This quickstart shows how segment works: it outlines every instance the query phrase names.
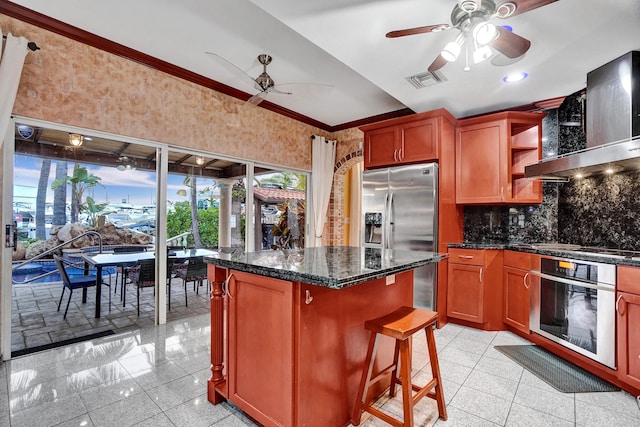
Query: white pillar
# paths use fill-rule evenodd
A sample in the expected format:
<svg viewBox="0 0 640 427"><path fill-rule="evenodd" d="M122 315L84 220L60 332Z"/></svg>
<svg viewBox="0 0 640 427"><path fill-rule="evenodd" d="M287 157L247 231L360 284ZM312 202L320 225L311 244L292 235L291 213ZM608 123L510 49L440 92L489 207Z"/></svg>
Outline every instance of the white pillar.
<svg viewBox="0 0 640 427"><path fill-rule="evenodd" d="M219 219L218 241L219 239L218 246L219 248L231 246L231 224L232 202L232 190L235 180L229 179L218 179L215 181L219 184L220 192Z"/></svg>

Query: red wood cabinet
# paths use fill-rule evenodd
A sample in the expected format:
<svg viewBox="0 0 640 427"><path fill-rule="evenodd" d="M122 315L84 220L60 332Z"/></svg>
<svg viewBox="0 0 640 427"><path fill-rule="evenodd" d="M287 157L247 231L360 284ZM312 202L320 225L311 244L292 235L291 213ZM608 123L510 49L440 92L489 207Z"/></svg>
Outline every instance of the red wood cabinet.
<svg viewBox="0 0 640 427"><path fill-rule="evenodd" d="M228 399L261 424L268 427L287 426L325 427L349 424L369 340L369 332L363 327L366 320L379 317L413 301L413 272L409 271L342 289L334 289L297 282L291 282L248 273L209 266L209 277L212 281L212 310L223 307L213 303L216 295L223 296L222 282L226 279L225 310L213 312L211 325L212 377L221 376L216 383L209 379L208 400L215 405ZM381 337L374 375L392 363L393 358L394 340ZM368 399L381 394L388 382L383 381L371 388ZM224 353L224 362L218 361L217 352Z"/></svg>
<svg viewBox="0 0 640 427"><path fill-rule="evenodd" d="M529 272L532 266L532 259L533 255L524 252L508 251L504 251L504 258L503 280L504 288L504 323L526 334L530 332L529 318L530 306L530 294L531 278Z"/></svg>
<svg viewBox="0 0 640 427"><path fill-rule="evenodd" d="M618 379L640 390L640 326L640 280L640 268L624 266L617 266L617 297L616 301L617 321L617 331Z"/></svg>
<svg viewBox="0 0 640 427"><path fill-rule="evenodd" d="M542 189L540 179L524 178L524 166L541 160L541 124L545 114L539 113L505 112L460 121L456 133L456 203L464 204L540 203L542 199Z"/></svg>
<svg viewBox="0 0 640 427"><path fill-rule="evenodd" d="M293 426L293 361L294 355L293 328L293 283L231 270L228 286L228 346L227 379L229 386L229 397L236 405L263 425Z"/></svg>
<svg viewBox="0 0 640 427"><path fill-rule="evenodd" d="M364 162L365 169L379 167L432 161L438 159L438 121L436 117L432 117L408 122L365 131Z"/></svg>
<svg viewBox="0 0 640 427"><path fill-rule="evenodd" d="M502 285L502 250L479 250L459 248L449 248L448 271L447 306L447 317L475 324L474 326L487 330L503 330Z"/></svg>

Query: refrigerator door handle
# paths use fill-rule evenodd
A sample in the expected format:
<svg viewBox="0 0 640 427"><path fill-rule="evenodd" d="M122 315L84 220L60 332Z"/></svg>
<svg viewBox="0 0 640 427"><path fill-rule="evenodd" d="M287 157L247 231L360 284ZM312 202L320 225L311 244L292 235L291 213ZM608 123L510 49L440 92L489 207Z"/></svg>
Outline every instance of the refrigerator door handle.
<svg viewBox="0 0 640 427"><path fill-rule="evenodd" d="M387 248L389 249L393 249L392 233L393 235L392 228L393 224L394 224L392 215L393 209L393 193L390 193L388 208L388 214L387 218L388 218L387 222L388 226L387 235Z"/></svg>
<svg viewBox="0 0 640 427"><path fill-rule="evenodd" d="M389 212L388 205L389 193L385 194L383 211L382 232L382 249L386 249L388 245L388 224Z"/></svg>

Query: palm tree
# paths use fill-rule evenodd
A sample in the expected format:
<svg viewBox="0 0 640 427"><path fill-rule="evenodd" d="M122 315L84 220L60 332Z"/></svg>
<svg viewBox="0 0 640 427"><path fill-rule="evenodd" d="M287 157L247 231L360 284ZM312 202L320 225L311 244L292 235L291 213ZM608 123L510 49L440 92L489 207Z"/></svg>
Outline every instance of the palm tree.
<svg viewBox="0 0 640 427"><path fill-rule="evenodd" d="M78 218L83 202L83 197L85 190L100 185L101 178L89 173L86 167L83 167L76 163L74 166L73 175L71 176L65 176L63 180L56 179L52 184L52 189L55 189L68 183L71 185L72 194L71 213L71 218L72 222L78 222Z"/></svg>
<svg viewBox="0 0 640 427"><path fill-rule="evenodd" d="M46 198L47 187L51 166L51 159L43 159L42 166L40 172L40 176L37 190L35 219L36 223L36 238L42 240L46 240L46 227L45 229L46 222L45 218Z"/></svg>
<svg viewBox="0 0 640 427"><path fill-rule="evenodd" d="M62 185L55 189L54 190L53 217L52 225L64 225L66 222L66 186ZM67 174L67 162L63 160L56 160L56 181L65 181Z"/></svg>
<svg viewBox="0 0 640 427"><path fill-rule="evenodd" d="M196 178L193 174L185 177L183 181L184 185L188 186L190 190L190 203L191 213L192 229L192 233L194 240L194 247L199 248L203 247L200 235L198 221L197 196L197 191Z"/></svg>

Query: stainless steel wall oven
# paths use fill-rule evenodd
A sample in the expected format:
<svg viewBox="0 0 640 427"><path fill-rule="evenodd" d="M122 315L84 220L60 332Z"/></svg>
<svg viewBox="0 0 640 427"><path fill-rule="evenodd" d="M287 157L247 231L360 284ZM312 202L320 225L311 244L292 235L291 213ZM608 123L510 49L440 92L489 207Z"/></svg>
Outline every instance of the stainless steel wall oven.
<svg viewBox="0 0 640 427"><path fill-rule="evenodd" d="M535 276L539 276L538 286L532 286L530 322L532 331L609 367L615 369L615 288L616 270L615 265L585 261L542 256L540 270L530 272Z"/></svg>

